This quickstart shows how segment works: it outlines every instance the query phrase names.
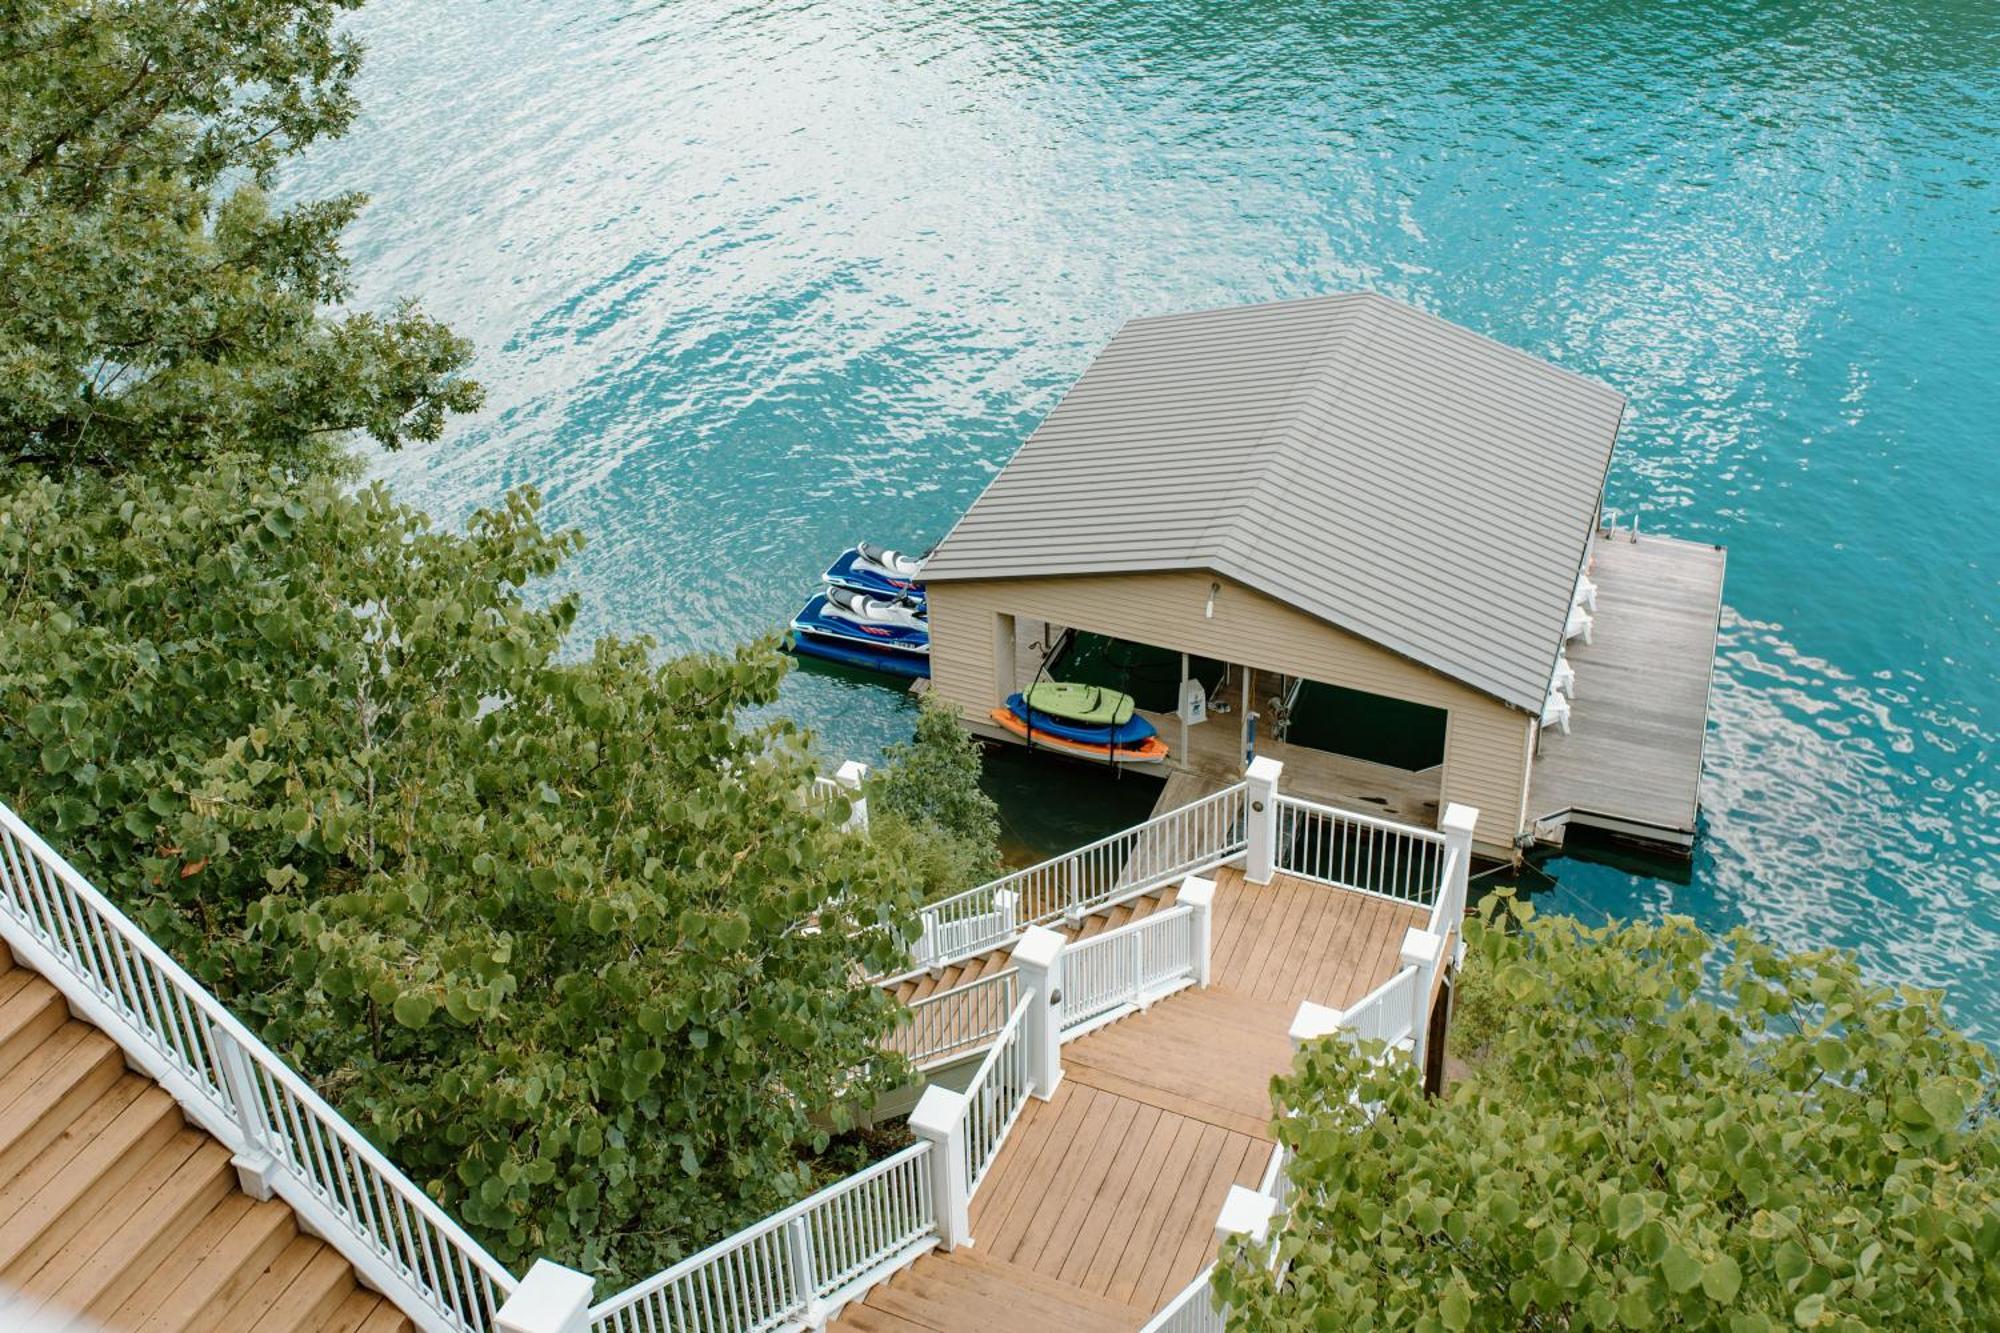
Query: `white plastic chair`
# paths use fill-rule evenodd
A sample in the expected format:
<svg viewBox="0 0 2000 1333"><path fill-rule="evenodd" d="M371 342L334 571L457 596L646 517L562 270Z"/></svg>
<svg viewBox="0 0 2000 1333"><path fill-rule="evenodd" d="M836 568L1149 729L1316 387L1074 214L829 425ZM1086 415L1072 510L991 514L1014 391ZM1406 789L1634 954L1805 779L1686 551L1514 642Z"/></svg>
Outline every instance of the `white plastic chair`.
<svg viewBox="0 0 2000 1333"><path fill-rule="evenodd" d="M1545 728L1555 724L1563 735L1569 735L1571 714L1569 701L1552 688L1547 696L1541 718L1541 726Z"/></svg>
<svg viewBox="0 0 2000 1333"><path fill-rule="evenodd" d="M1552 691L1557 691L1573 700L1575 696L1575 673L1565 654L1559 653L1558 661L1555 668L1552 685Z"/></svg>
<svg viewBox="0 0 2000 1333"><path fill-rule="evenodd" d="M1582 607L1592 613L1597 611L1597 585L1585 574L1580 573L1573 592L1573 605Z"/></svg>
<svg viewBox="0 0 2000 1333"><path fill-rule="evenodd" d="M1579 605L1572 605L1564 631L1564 643L1569 642L1581 636L1587 645L1593 642L1593 616Z"/></svg>

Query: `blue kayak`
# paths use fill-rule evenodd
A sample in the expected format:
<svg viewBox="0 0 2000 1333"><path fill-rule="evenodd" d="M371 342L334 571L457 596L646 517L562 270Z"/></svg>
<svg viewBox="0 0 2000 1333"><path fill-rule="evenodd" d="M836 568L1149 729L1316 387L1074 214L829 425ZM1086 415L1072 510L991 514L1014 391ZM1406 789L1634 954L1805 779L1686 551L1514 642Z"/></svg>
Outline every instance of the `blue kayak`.
<svg viewBox="0 0 2000 1333"><path fill-rule="evenodd" d="M1020 693L1008 697L1007 708L1016 717L1020 719L1034 732L1077 742L1113 746L1131 746L1140 744L1157 734L1155 727L1143 717L1135 716L1117 726L1080 724L1029 708Z"/></svg>
<svg viewBox="0 0 2000 1333"><path fill-rule="evenodd" d="M878 549L865 545L844 551L823 574L823 580L833 586L849 588L873 595L911 600L920 606L924 603L924 587L919 579L898 573L870 555ZM899 563L915 564L893 552L880 551L881 556Z"/></svg>

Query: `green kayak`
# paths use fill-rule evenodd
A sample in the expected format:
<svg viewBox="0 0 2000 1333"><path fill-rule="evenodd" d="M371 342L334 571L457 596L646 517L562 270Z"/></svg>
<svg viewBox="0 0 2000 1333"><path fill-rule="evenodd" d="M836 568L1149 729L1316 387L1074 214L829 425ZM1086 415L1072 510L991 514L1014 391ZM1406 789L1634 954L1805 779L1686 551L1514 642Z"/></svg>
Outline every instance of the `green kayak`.
<svg viewBox="0 0 2000 1333"><path fill-rule="evenodd" d="M1130 695L1093 685L1042 681L1026 692L1026 703L1036 711L1054 717L1089 725L1115 727L1131 721L1135 703Z"/></svg>

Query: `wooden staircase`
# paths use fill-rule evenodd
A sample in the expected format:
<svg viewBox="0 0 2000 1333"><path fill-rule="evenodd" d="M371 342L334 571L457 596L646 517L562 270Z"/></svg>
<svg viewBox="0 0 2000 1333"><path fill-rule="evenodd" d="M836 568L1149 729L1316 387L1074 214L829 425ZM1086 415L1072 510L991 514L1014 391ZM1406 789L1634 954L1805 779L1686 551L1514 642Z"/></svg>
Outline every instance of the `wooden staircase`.
<svg viewBox="0 0 2000 1333"><path fill-rule="evenodd" d="M1012 947L997 948L934 971L906 978L894 984L890 992L899 1003L909 1004L1004 970L1011 965ZM1144 918L1173 905L1179 888L1169 885L1106 910L1093 912L1074 924L1063 923L1058 926L1074 943Z"/></svg>
<svg viewBox="0 0 2000 1333"><path fill-rule="evenodd" d="M55 988L0 947L0 1328L37 1310L52 1326L80 1314L83 1327L193 1333L305 1333L387 1333L415 1328L385 1297L359 1286L350 1265L330 1246L300 1232L291 1208L277 1199L259 1203L241 1191L226 1148L185 1120L173 1099L152 1081L125 1068L119 1047L97 1029L73 1017Z"/></svg>

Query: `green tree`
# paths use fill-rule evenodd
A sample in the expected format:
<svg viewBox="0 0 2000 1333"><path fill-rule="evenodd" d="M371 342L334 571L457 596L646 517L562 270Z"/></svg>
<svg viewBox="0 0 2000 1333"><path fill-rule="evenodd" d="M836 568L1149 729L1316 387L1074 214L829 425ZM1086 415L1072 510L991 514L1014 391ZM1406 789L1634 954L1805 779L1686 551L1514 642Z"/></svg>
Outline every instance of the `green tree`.
<svg viewBox="0 0 2000 1333"><path fill-rule="evenodd" d="M476 407L480 390L459 375L470 347L408 304L388 314L323 312L351 294L338 236L365 201L354 194L273 211L263 194L280 162L306 145L343 131L353 119L358 47L335 31L336 17L359 0L0 0L0 450L0 457L58 472L81 467L111 472L155 459L197 463L219 453L255 450L269 457L335 459L347 432L364 431L386 445L438 436L447 413Z"/></svg>
<svg viewBox="0 0 2000 1333"><path fill-rule="evenodd" d="M805 796L814 763L790 723L745 726L740 716L772 702L785 665L771 644L655 664L645 640L600 640L582 661L560 656L574 604L527 595L577 542L539 527L533 495L520 493L453 536L385 493L254 463L229 463L188 478L15 477L0 503L0 791L282 1050L398 1161L510 1261L547 1253L608 1277L640 1275L812 1188L803 1160L896 1070L875 1056L894 1009L857 971L896 965L921 883L889 847L845 833Z"/></svg>
<svg viewBox="0 0 2000 1333"><path fill-rule="evenodd" d="M1299 1113L1278 1127L1293 1152L1291 1218L1279 1244L1280 1277L1247 1247L1234 1246L1219 1273L1237 1327L1267 1329L1984 1329L2000 1326L2000 1132L1993 1118L1993 1056L1949 1026L1935 993L1870 984L1840 951L1782 954L1738 930L1719 947L1684 919L1588 928L1568 918L1533 918L1521 904L1513 921L1469 926L1468 1003L1481 1045L1470 1053L1470 1074L1439 1099L1424 1099L1399 1065L1378 1066L1345 1042L1324 1041L1303 1052L1277 1091Z"/></svg>
<svg viewBox="0 0 2000 1333"><path fill-rule="evenodd" d="M941 897L989 880L1000 872L999 822L996 804L981 787L981 747L959 724L952 711L926 698L921 705L912 740L889 748L869 787L871 809L876 815L876 837L893 846L924 882L926 899Z"/></svg>

